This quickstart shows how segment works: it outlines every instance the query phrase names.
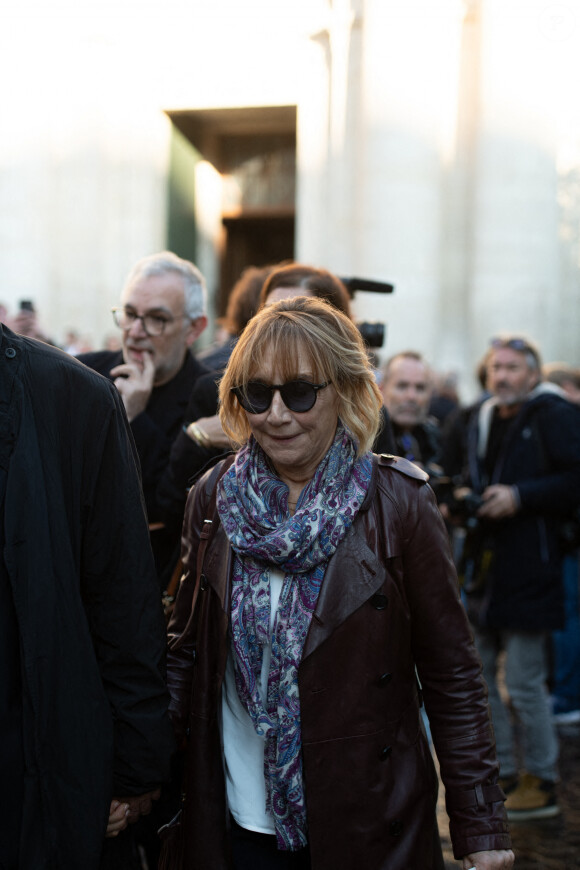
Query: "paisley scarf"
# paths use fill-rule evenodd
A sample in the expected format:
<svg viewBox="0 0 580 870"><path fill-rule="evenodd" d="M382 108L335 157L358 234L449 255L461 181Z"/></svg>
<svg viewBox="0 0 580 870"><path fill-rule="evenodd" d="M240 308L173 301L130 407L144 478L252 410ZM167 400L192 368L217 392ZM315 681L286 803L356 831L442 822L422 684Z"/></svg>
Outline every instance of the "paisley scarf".
<svg viewBox="0 0 580 870"><path fill-rule="evenodd" d="M231 641L237 692L258 734L265 738L264 774L266 789L266 811L273 817L279 849L296 850L307 844L306 813L302 773L300 706L297 672L328 561L356 518L370 484L372 466L370 455L356 459L356 443L340 423L333 443L300 496L293 517L288 513L288 486L276 476L259 444L253 438L240 450L232 467L225 473L218 487L217 507L222 524L234 552L231 603ZM272 633L270 638L270 566L285 574ZM261 697L260 682L263 650L271 641L272 651L266 698Z"/></svg>

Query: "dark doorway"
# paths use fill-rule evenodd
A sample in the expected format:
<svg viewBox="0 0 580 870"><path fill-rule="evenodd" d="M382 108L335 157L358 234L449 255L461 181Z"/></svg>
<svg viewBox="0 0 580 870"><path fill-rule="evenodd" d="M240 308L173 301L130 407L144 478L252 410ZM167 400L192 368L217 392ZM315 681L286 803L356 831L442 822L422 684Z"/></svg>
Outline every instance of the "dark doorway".
<svg viewBox="0 0 580 870"><path fill-rule="evenodd" d="M221 291L219 303L220 314L224 313L230 291L244 269L249 265L258 266L294 259L294 248L295 222L293 213L276 215L268 214L224 218L223 222L226 232L221 281Z"/></svg>
<svg viewBox="0 0 580 870"><path fill-rule="evenodd" d="M294 258L295 228L296 140L296 106L263 106L231 109L180 110L168 113L173 123L202 159L209 161L221 175L223 187L221 211L223 232L215 250L219 265L219 283L214 297L216 314L223 316L232 287L247 266L260 266Z"/></svg>

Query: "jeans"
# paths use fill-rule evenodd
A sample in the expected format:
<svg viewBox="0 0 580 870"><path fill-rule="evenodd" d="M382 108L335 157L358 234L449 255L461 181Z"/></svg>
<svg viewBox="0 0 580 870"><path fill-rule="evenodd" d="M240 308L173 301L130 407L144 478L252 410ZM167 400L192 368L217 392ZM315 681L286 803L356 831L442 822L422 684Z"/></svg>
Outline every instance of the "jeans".
<svg viewBox="0 0 580 870"><path fill-rule="evenodd" d="M579 594L580 554L577 552L565 557L563 564L563 580L565 600L565 629L552 633L553 665L553 679L552 692L557 712L568 712L580 709L580 609Z"/></svg>
<svg viewBox="0 0 580 870"><path fill-rule="evenodd" d="M523 764L526 771L543 779L553 781L557 778L558 740L551 716L550 701L547 686L547 647L548 635L542 632L491 631L475 628L474 633L477 647L483 663L483 674L489 690L489 700L495 734L497 753L501 777L510 777L519 772L510 712L502 700L497 686L497 663L499 653L505 649L505 684L512 706L518 718L521 729L521 747Z"/></svg>

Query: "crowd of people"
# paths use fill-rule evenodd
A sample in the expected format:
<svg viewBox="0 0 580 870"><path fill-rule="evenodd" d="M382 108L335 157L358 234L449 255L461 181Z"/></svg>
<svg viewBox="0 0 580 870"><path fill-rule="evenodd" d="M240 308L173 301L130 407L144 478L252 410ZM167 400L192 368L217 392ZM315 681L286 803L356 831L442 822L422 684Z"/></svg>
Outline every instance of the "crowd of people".
<svg viewBox="0 0 580 870"><path fill-rule="evenodd" d="M579 545L580 541L580 372L565 363L542 364L539 349L524 335L493 336L479 366L481 396L467 408L460 404L452 378L438 378L417 349L395 354L376 371L352 317L350 297L341 280L326 270L291 262L246 270L232 290L218 343L195 356L191 348L208 325L206 282L195 265L166 251L139 260L128 276L113 314L120 346L86 353L72 335L62 351L47 344L31 303L2 323L2 413L0 610L3 771L11 806L0 823L0 865L7 870L177 868L203 870L277 870L281 868L397 870L444 867L436 820L437 781L429 741L437 752L455 854L465 870L505 870L513 864L507 823L558 814L558 723L580 721Z"/></svg>

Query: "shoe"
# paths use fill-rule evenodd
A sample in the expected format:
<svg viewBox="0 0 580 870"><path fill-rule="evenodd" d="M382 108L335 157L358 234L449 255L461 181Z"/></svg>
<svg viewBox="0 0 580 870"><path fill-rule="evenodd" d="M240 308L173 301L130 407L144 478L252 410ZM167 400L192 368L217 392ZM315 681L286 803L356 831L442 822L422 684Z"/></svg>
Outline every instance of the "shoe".
<svg viewBox="0 0 580 870"><path fill-rule="evenodd" d="M519 784L519 778L518 774L514 774L509 776L499 778L498 781L499 786L501 787L506 797L510 794L516 789Z"/></svg>
<svg viewBox="0 0 580 870"><path fill-rule="evenodd" d="M552 716L552 720L555 725L564 725L580 723L580 709L568 710L564 710L558 711L556 707Z"/></svg>
<svg viewBox="0 0 580 870"><path fill-rule="evenodd" d="M555 788L555 782L548 780L543 780L531 773L523 773L518 784L507 796L505 804L509 821L524 821L543 818L552 818L560 813L560 809L556 801Z"/></svg>

